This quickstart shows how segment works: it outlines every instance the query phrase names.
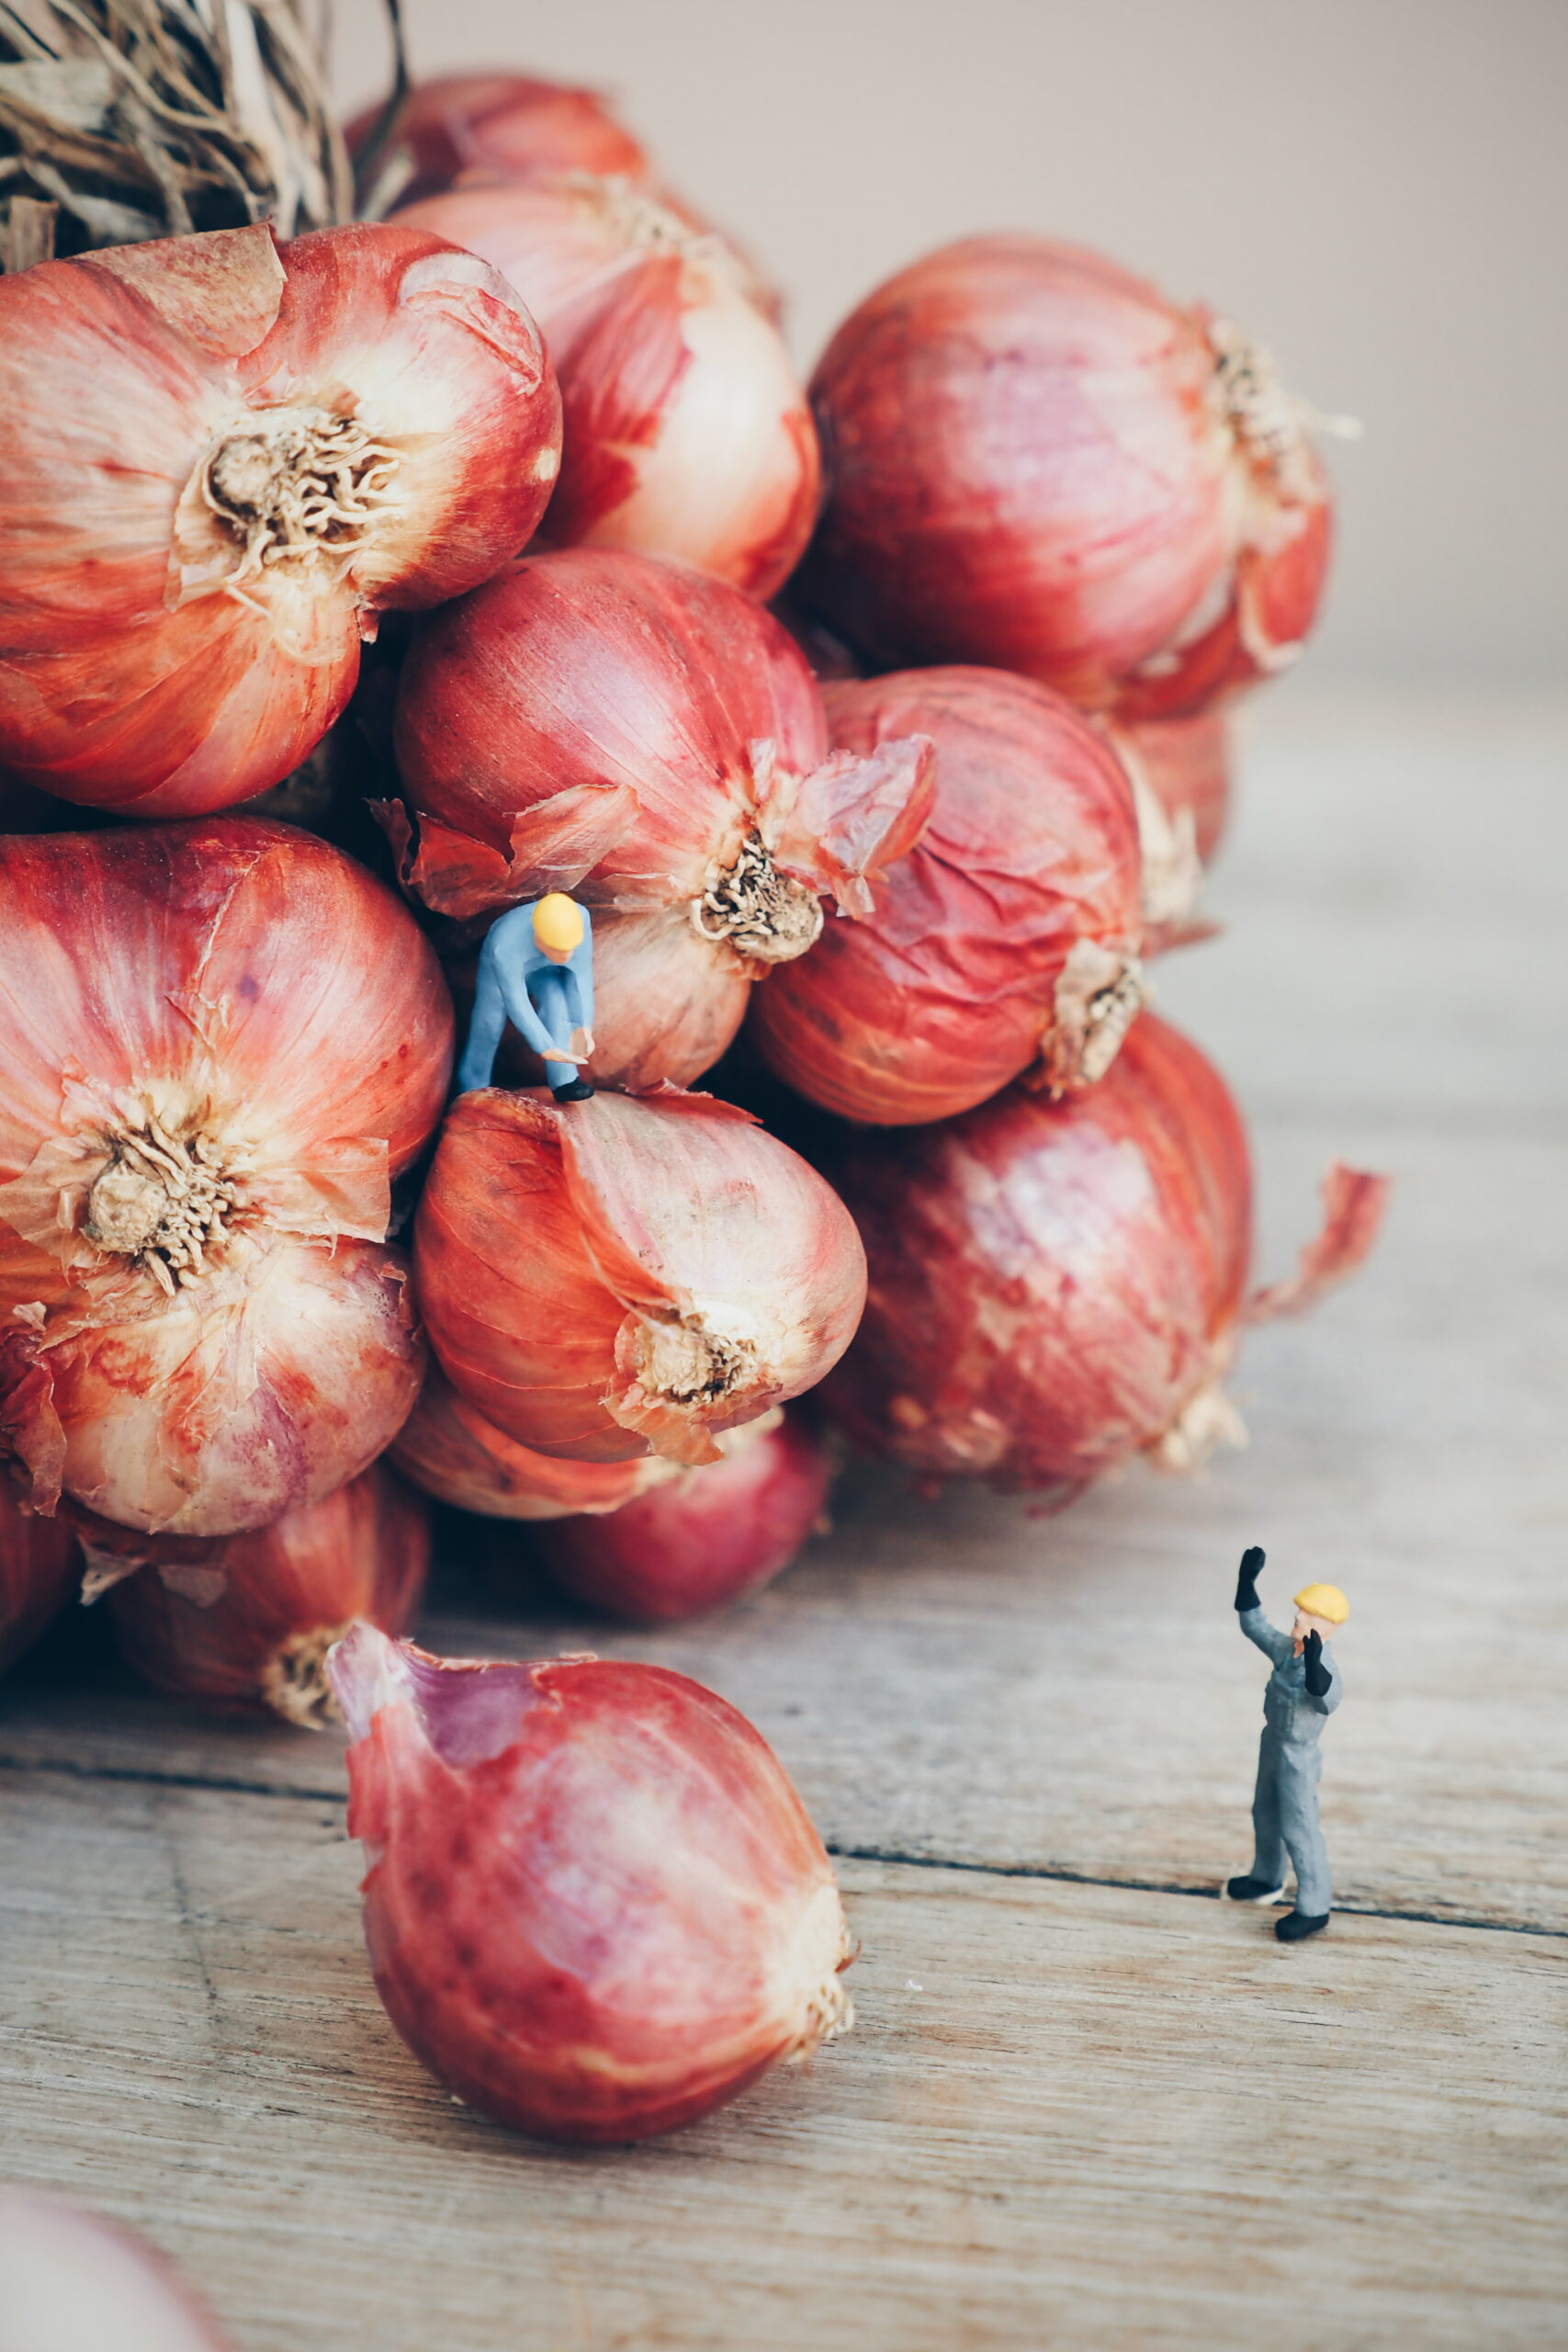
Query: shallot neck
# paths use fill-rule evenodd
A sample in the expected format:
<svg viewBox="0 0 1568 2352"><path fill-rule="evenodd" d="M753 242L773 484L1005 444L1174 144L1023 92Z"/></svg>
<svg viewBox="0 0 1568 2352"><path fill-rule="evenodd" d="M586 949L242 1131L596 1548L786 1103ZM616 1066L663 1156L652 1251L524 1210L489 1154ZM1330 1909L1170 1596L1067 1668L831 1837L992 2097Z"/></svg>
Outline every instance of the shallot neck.
<svg viewBox="0 0 1568 2352"><path fill-rule="evenodd" d="M108 1136L109 1157L90 1188L83 1232L101 1250L134 1260L170 1296L201 1278L210 1256L222 1249L244 1204L243 1171L204 1126L197 1123L181 1134L149 1108Z"/></svg>
<svg viewBox="0 0 1568 2352"><path fill-rule="evenodd" d="M639 1337L639 1381L646 1394L677 1406L711 1407L755 1381L758 1367L755 1349L749 1340L715 1332L695 1316L674 1320L644 1322Z"/></svg>
<svg viewBox="0 0 1568 2352"><path fill-rule="evenodd" d="M394 502L392 484L401 460L397 448L373 438L359 420L301 405L258 412L213 445L199 468L198 484L204 505L243 548L242 559L228 585L261 576L281 565L346 564L365 547L378 517Z"/></svg>
<svg viewBox="0 0 1568 2352"><path fill-rule="evenodd" d="M269 1705L291 1724L315 1731L343 1719L325 1670L328 1653L350 1631L353 1621L337 1625L318 1627L297 1634L281 1645L268 1661L262 1677L263 1695Z"/></svg>
<svg viewBox="0 0 1568 2352"><path fill-rule="evenodd" d="M792 961L813 944L823 928L823 909L816 892L779 870L759 831L749 833L732 865L713 870L704 893L691 903L691 921L701 936L716 943L725 942L740 953L765 963Z"/></svg>
<svg viewBox="0 0 1568 2352"><path fill-rule="evenodd" d="M1229 320L1212 318L1205 322L1205 334L1215 361L1214 388L1219 408L1251 463L1273 474L1285 496L1309 495L1314 481L1308 427L1311 411L1287 390L1270 354Z"/></svg>

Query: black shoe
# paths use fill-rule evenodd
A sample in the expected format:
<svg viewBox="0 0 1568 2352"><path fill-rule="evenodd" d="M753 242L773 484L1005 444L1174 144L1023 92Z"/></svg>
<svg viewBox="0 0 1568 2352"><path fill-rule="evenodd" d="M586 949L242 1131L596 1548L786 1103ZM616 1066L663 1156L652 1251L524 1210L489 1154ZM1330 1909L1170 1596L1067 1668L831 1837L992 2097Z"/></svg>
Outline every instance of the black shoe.
<svg viewBox="0 0 1568 2352"><path fill-rule="evenodd" d="M561 1086L551 1089L554 1100L559 1103L581 1102L592 1098L595 1091L592 1085L580 1078Z"/></svg>
<svg viewBox="0 0 1568 2352"><path fill-rule="evenodd" d="M1231 1877L1225 1883L1224 1893L1227 1899L1236 1902L1264 1904L1273 1901L1283 1892L1282 1884L1274 1884L1267 1880L1247 1875Z"/></svg>
<svg viewBox="0 0 1568 2352"><path fill-rule="evenodd" d="M1303 1939L1323 1929L1327 1926L1330 1915L1308 1916L1293 1909L1276 1923L1275 1933L1280 1940L1289 1942Z"/></svg>

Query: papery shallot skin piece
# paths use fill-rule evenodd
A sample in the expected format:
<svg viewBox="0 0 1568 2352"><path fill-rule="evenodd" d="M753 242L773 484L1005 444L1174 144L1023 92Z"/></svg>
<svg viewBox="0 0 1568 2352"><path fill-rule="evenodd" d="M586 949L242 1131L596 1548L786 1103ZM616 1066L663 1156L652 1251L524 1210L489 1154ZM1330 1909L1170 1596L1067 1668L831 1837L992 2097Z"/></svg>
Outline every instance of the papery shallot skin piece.
<svg viewBox="0 0 1568 2352"><path fill-rule="evenodd" d="M465 2104L541 2139L595 2144L632 2142L685 2126L738 2096L776 2063L802 2058L852 2019L840 1974L852 1955L829 1859L788 1779L765 1742L732 1706L691 1680L652 1666L576 1658L515 1664L440 1660L358 1627L328 1665L350 1735L350 1829L367 1851L364 1919L376 1984L394 2026L418 2059Z"/></svg>
<svg viewBox="0 0 1568 2352"><path fill-rule="evenodd" d="M717 1059L739 1026L753 981L807 947L823 926L825 897L854 915L871 911L874 876L918 839L932 802L928 744L887 741L870 758L830 750L820 694L800 650L771 616L734 590L685 565L624 552L582 549L523 559L510 572L417 626L400 679L396 722L397 763L419 825L415 850L400 808L388 812L406 885L437 912L470 922L555 889L569 890L593 910L596 1084L631 1088L689 1083Z"/></svg>
<svg viewBox="0 0 1568 2352"><path fill-rule="evenodd" d="M623 181L577 173L556 178L461 186L399 210L397 222L448 239L484 257L515 288L544 330L561 390L565 438L560 479L541 530L545 543L626 548L682 558L763 600L792 572L813 531L820 497L820 464L812 413L752 266L721 236Z"/></svg>
<svg viewBox="0 0 1568 2352"><path fill-rule="evenodd" d="M450 1384L494 1427L536 1451L578 1463L617 1463L653 1453L692 1465L717 1459L717 1435L810 1388L848 1346L864 1300L864 1257L851 1217L826 1182L743 1111L705 1096L669 1091L636 1099L603 1093L564 1107L543 1096L483 1090L460 1097L446 1119L416 1218L415 1271L422 1312Z"/></svg>
<svg viewBox="0 0 1568 2352"><path fill-rule="evenodd" d="M435 1360L431 1360L416 1406L389 1450L389 1459L419 1487L445 1503L488 1518L531 1521L616 1511L651 1487L681 1476L681 1466L655 1455L613 1463L567 1461L539 1453L496 1429L453 1388Z"/></svg>
<svg viewBox="0 0 1568 2352"><path fill-rule="evenodd" d="M72 1514L88 1562L89 1582L104 1589L120 1653L138 1674L171 1696L226 1712L276 1714L303 1728L320 1728L334 1711L323 1671L326 1654L361 1618L393 1636L409 1632L420 1604L431 1556L430 1505L379 1461L322 1500L288 1513L268 1528L223 1538L146 1536L84 1513Z"/></svg>
<svg viewBox="0 0 1568 2352"><path fill-rule="evenodd" d="M82 1564L75 1539L64 1523L22 1512L4 1476L0 1473L0 1672L15 1662L62 1611L79 1582Z"/></svg>
<svg viewBox="0 0 1568 2352"><path fill-rule="evenodd" d="M299 764L344 707L378 612L437 605L486 579L519 550L539 519L559 468L559 399L538 332L515 294L486 264L423 232L368 225L312 232L282 246L261 225L104 251L32 268L0 281L0 400L7 422L0 475L0 769L64 797L145 817L179 817L226 808L272 786Z"/></svg>
<svg viewBox="0 0 1568 2352"><path fill-rule="evenodd" d="M145 1531L214 1536L264 1525L357 1476L393 1436L416 1397L424 1355L400 1256L386 1247L390 1179L411 1164L440 1114L452 1061L452 1008L433 952L397 898L345 855L308 835L259 819L225 818L0 841L0 996L9 1036L0 1072L0 1444L26 1465L34 1508L49 1512L62 1490L100 1515Z"/></svg>
<svg viewBox="0 0 1568 2352"><path fill-rule="evenodd" d="M832 1171L867 1244L868 1306L852 1349L820 1393L822 1406L857 1443L933 1476L976 1476L1065 1500L1141 1452L1166 1470L1194 1469L1216 1443L1246 1435L1221 1386L1246 1323L1303 1307L1360 1264L1376 1238L1387 1181L1335 1165L1327 1171L1325 1227L1292 1281L1247 1298L1252 1182L1245 1125L1226 1085L1198 1048L1168 1023L1143 1013L1101 1083L1055 1102L1014 1087L964 1117L913 1133L852 1141Z"/></svg>
<svg viewBox="0 0 1568 2352"><path fill-rule="evenodd" d="M934 809L917 844L880 878L874 912L855 923L829 923L806 956L774 972L751 998L750 1030L769 1067L808 1099L847 1119L874 1125L908 1125L951 1117L987 1099L1017 1076L1058 1091L1102 1078L1141 1002L1142 863L1137 809L1127 776L1106 740L1070 705L1029 680L982 668L947 667L827 685L824 695L835 747L865 756L886 740L924 735L933 743Z"/></svg>
<svg viewBox="0 0 1568 2352"><path fill-rule="evenodd" d="M1267 356L1227 321L1172 305L1150 285L1094 254L1025 234L976 237L934 252L878 288L838 330L811 384L830 492L798 582L798 594L878 668L970 662L1021 671L1087 707L1136 719L1195 711L1284 666L1297 651L1314 617L1327 563L1331 514L1325 475L1306 434L1306 411L1283 390Z"/></svg>
<svg viewBox="0 0 1568 2352"><path fill-rule="evenodd" d="M638 1623L675 1623L720 1608L759 1590L792 1563L810 1535L824 1529L831 1471L828 1449L804 1419L777 1411L724 1435L721 1462L676 1475L605 1515L560 1518L537 1531L534 1548L552 1577L579 1600Z"/></svg>
<svg viewBox="0 0 1568 2352"><path fill-rule="evenodd" d="M164 2256L130 2232L58 2197L8 2186L0 2189L0 2340L6 2352L233 2352L231 2345Z"/></svg>

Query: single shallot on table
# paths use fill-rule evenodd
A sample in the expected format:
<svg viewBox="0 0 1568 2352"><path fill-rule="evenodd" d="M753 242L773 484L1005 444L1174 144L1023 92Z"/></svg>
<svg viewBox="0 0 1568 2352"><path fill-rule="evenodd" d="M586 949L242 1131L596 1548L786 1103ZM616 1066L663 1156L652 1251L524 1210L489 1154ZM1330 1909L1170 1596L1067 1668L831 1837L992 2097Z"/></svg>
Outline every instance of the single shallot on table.
<svg viewBox="0 0 1568 2352"><path fill-rule="evenodd" d="M802 2058L852 2021L840 1974L853 1955L829 1861L790 1782L767 1744L732 1706L694 1682L657 1667L580 1657L513 1664L439 1659L360 1626L332 1655L328 1669L350 1734L350 1830L366 1847L365 1921L374 1975L392 2021L412 2052L462 2102L541 2138L602 2143L635 2141L689 2123L739 2095L777 2062Z"/></svg>

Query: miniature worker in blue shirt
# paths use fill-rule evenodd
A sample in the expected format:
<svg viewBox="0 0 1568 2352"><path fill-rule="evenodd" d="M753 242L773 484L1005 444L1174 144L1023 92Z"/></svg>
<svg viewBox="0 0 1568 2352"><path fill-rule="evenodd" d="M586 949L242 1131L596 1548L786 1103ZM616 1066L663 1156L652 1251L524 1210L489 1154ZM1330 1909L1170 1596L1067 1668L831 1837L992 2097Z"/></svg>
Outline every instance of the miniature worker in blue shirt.
<svg viewBox="0 0 1568 2352"><path fill-rule="evenodd" d="M479 955L475 1001L457 1082L459 1093L491 1085L494 1060L508 1020L545 1064L547 1081L558 1103L588 1100L595 1090L581 1074L579 1064L591 1058L594 1050L592 926L588 911L563 892L553 892L502 914L490 929Z"/></svg>
<svg viewBox="0 0 1568 2352"><path fill-rule="evenodd" d="M1339 1706L1344 1686L1327 1642L1349 1616L1346 1596L1330 1584L1310 1584L1295 1596L1296 1619L1289 1634L1272 1626L1258 1604L1257 1580L1266 1560L1262 1548L1251 1547L1242 1558L1235 1603L1244 1634L1270 1658L1274 1668L1265 1691L1263 1729L1253 1810L1255 1857L1249 1873L1228 1880L1225 1891L1229 1899L1267 1905L1283 1891L1288 1859L1296 1877L1295 1907L1276 1922L1276 1936L1286 1942L1303 1939L1326 1927L1333 1901L1329 1866L1319 1821L1317 1790L1321 1769L1320 1736L1324 1721Z"/></svg>

